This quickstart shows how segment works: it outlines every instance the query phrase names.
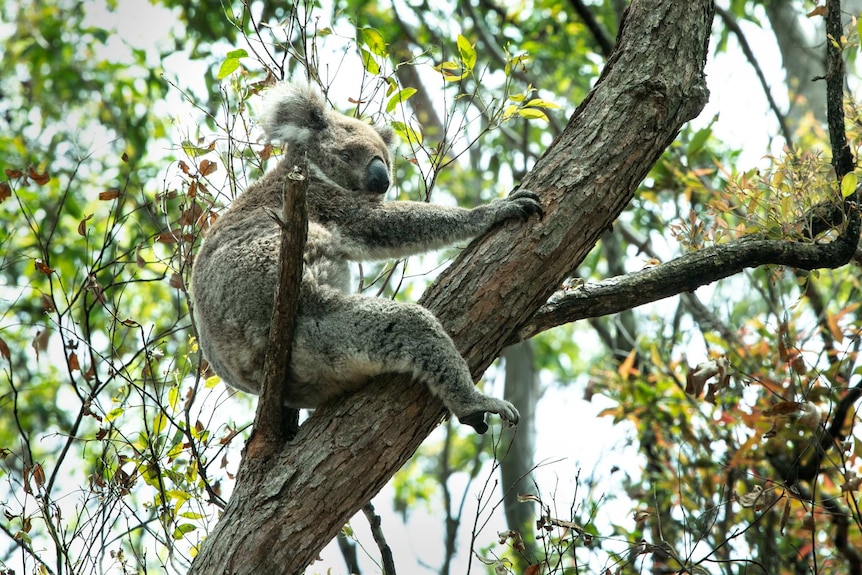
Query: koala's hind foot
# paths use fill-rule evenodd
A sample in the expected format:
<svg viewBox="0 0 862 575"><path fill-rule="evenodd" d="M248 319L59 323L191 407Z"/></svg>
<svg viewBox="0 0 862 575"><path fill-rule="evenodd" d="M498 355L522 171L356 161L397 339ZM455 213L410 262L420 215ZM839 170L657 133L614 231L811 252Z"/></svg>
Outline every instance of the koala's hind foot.
<svg viewBox="0 0 862 575"><path fill-rule="evenodd" d="M515 407L509 402L485 396L481 396L482 402L482 408L465 415L458 416L459 421L463 424L472 426L478 434L483 434L488 430L488 426L485 420L485 413L494 413L500 415L501 419L511 426L517 425L519 418L519 413Z"/></svg>

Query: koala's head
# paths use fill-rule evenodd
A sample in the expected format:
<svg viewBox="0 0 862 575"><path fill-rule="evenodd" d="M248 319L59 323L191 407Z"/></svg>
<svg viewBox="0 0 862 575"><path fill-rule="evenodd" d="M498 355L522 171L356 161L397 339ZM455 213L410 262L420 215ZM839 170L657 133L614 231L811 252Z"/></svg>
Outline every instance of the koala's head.
<svg viewBox="0 0 862 575"><path fill-rule="evenodd" d="M265 93L259 120L269 139L292 145L297 145L308 152L309 169L316 171L317 176L348 190L373 194L384 194L390 186L391 162L390 149L393 143L394 133L390 128L377 127L328 109L323 97L317 89L307 84L298 82L281 82Z"/></svg>

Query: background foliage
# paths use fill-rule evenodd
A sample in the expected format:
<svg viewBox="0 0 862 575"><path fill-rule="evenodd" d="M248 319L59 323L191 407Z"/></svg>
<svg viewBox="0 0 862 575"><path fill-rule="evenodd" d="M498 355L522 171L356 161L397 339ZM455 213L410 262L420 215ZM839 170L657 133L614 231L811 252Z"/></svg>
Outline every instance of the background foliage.
<svg viewBox="0 0 862 575"><path fill-rule="evenodd" d="M217 9L172 2L10 2L1 7L0 178L0 434L3 572L78 573L184 572L227 498L254 404L245 396L232 397L197 354L187 289L192 256L209 221L276 159L253 124L254 95L275 78L308 73L339 109L393 124L400 137L396 195L469 205L506 193L542 153L599 74L623 15L624 2L465 2L414 4L342 1L331 4L224 3ZM553 330L507 353L505 363L488 371L485 383L524 393L518 437L474 439L447 422L393 481L388 500L407 524L440 520L433 541L412 539L409 546L437 573L511 569L516 572L858 573L862 571L858 423L860 319L858 260L844 269L808 273L775 267L761 268L652 306ZM563 289L613 276L749 233L802 240L798 221L820 202L841 193L830 169L821 90L822 16L814 2L735 1L720 3L712 44L716 77L735 85L711 85L715 108L685 130L663 156L619 222ZM446 255L363 268L358 285L370 293L414 299ZM726 121L735 114L730 93L765 102L754 126ZM859 8L847 2L846 59L857 59ZM376 558L355 520L339 543L349 563L357 541ZM848 99L848 132L856 153L860 125L856 101ZM564 399L591 434L549 404ZM778 52L747 38L768 38L773 28ZM746 79L723 63L730 59L753 73ZM412 560L408 550L393 544L399 565ZM597 438L596 428L614 430L606 444ZM366 558L354 570L381 570Z"/></svg>

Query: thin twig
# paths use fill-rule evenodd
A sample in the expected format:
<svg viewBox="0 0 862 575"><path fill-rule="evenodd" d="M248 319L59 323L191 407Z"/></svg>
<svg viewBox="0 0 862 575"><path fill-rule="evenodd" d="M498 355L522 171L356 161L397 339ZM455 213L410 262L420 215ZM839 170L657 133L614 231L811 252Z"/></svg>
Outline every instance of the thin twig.
<svg viewBox="0 0 862 575"><path fill-rule="evenodd" d="M610 55L615 45L615 41L596 18L592 11L586 6L582 0L570 0L570 3L575 11L587 27L593 37L596 41L603 56L607 59Z"/></svg>
<svg viewBox="0 0 862 575"><path fill-rule="evenodd" d="M391 549L386 541L384 534L381 527L381 518L376 513L372 503L368 502L362 508L362 510L368 520L374 540L380 550L383 567L383 575L396 575L394 561Z"/></svg>
<svg viewBox="0 0 862 575"><path fill-rule="evenodd" d="M788 146L792 146L793 142L792 135L788 126L786 116L779 108L772 95L770 87L753 51L750 46L743 32L735 18L729 11L716 5L715 11L722 19L728 28L736 37L745 56L748 60L756 74L769 104L779 124L780 130Z"/></svg>

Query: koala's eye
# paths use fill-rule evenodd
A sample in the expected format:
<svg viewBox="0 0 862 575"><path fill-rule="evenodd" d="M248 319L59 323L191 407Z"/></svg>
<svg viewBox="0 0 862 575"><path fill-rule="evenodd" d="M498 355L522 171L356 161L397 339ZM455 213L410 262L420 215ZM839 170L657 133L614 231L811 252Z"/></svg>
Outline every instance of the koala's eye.
<svg viewBox="0 0 862 575"><path fill-rule="evenodd" d="M350 162L351 157L349 152L345 151L341 151L339 154L340 158L345 162Z"/></svg>

